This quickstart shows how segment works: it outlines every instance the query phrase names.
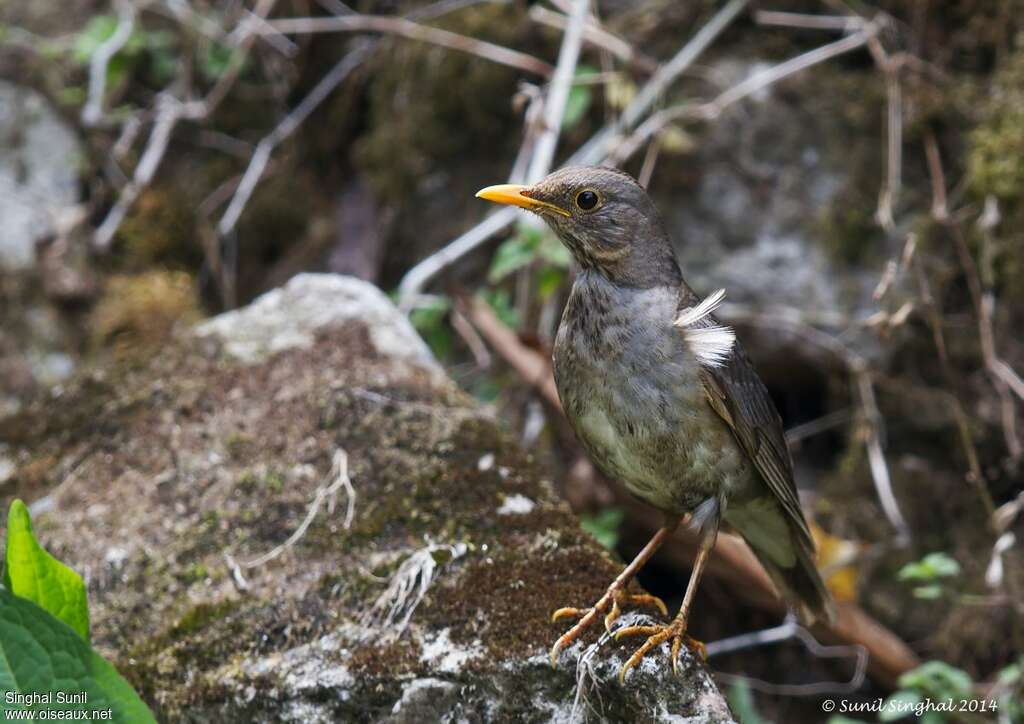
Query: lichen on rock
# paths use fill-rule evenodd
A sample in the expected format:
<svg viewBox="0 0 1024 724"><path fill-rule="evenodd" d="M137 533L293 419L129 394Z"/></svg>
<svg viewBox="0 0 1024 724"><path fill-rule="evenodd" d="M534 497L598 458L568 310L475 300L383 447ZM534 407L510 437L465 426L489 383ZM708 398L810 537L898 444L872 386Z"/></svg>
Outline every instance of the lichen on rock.
<svg viewBox="0 0 1024 724"><path fill-rule="evenodd" d="M100 378L83 378L0 426L0 435L14 429L5 458L14 468L4 492L34 498L38 532L52 552L87 575L95 643L136 686L161 720L426 722L431 721L567 721L603 718L633 721L731 722L731 716L702 662L685 653L680 677L673 676L665 654L648 660L620 686L616 675L632 644L604 641L587 668L587 697L578 699L576 661L599 632L564 653L553 671L546 652L562 628L548 623L551 610L563 605L587 605L599 596L619 568L556 497L543 469L503 434L497 423L446 378L407 322L378 290L362 281L305 274L238 311L222 315L179 337L144 364L135 359ZM351 492L329 485L338 450L347 452ZM355 493L354 517L346 524L347 496Z"/></svg>

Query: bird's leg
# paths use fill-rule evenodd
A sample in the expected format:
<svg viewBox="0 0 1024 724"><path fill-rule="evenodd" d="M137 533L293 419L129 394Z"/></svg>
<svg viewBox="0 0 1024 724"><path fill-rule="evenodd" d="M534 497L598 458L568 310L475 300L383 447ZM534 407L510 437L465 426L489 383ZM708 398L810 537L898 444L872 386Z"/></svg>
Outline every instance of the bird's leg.
<svg viewBox="0 0 1024 724"><path fill-rule="evenodd" d="M660 547L671 533L678 527L679 519L667 519L665 526L658 530L648 543L610 585L603 596L590 609L562 608L555 611L552 616L552 622L566 617L581 616L580 620L556 641L550 652L551 663L555 667L560 652L569 645L604 612L608 611L604 619L606 630L610 630L611 625L620 615L620 605L624 603L655 606L667 615L665 604L657 597L645 594L634 595L626 594L624 589L635 575Z"/></svg>
<svg viewBox="0 0 1024 724"><path fill-rule="evenodd" d="M671 655L673 672L677 671L678 655L682 644L706 657L706 651L703 643L691 637L687 633L689 611L709 555L716 541L719 524L719 509L717 505L710 516L701 524L699 548L680 610L672 622L667 625L643 626L632 626L621 629L616 634L616 642L624 637L634 635L648 635L647 641L624 663L619 675L620 682L624 681L626 673L640 662L646 654L666 641L671 640Z"/></svg>

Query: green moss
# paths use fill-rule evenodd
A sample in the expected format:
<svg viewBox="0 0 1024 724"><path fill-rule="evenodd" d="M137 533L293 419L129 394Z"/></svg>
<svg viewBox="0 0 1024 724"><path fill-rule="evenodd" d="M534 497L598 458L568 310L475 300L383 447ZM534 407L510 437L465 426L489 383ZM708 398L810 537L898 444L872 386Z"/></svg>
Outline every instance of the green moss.
<svg viewBox="0 0 1024 724"><path fill-rule="evenodd" d="M872 249L880 249L881 230L874 218L874 207L864 202L851 204L847 198L840 198L822 210L817 221L817 232L826 250L833 259L846 265L863 261Z"/></svg>
<svg viewBox="0 0 1024 724"><path fill-rule="evenodd" d="M225 600L215 603L200 603L185 613L172 628L168 633L168 640L174 641L193 634L214 622L222 620L238 607L239 603L237 600Z"/></svg>
<svg viewBox="0 0 1024 724"><path fill-rule="evenodd" d="M168 185L146 189L140 196L118 230L120 261L127 270L143 270L156 266L189 269L197 268L203 261L203 252L195 226L194 201Z"/></svg>
<svg viewBox="0 0 1024 724"><path fill-rule="evenodd" d="M92 345L96 349L112 347L121 357L136 349L147 350L158 344L165 343L176 325L192 323L202 317L192 276L182 272L150 271L133 275L114 275L107 280L103 295L92 312L88 323Z"/></svg>
<svg viewBox="0 0 1024 724"><path fill-rule="evenodd" d="M442 168L458 160L477 156L482 148L492 157L506 148L511 154L518 139L506 132L517 123L510 101L514 95L522 72L462 54L419 43L395 41L393 49L375 60L374 81L370 88L369 132L357 144L357 161L382 197L406 196L416 188L431 169ZM530 50L540 37L519 8L512 5L489 4L466 9L438 23L447 29L509 47Z"/></svg>
<svg viewBox="0 0 1024 724"><path fill-rule="evenodd" d="M982 196L990 194L1016 203L1024 192L1024 52L1022 52L1006 70L997 75L991 99L985 110L985 119L969 134L967 157L969 180L974 191Z"/></svg>

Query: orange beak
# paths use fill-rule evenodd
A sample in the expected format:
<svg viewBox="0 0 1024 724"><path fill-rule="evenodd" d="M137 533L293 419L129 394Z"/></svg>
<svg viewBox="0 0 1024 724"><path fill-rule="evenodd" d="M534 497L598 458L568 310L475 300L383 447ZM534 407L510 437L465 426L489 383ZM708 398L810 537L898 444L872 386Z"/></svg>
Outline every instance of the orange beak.
<svg viewBox="0 0 1024 724"><path fill-rule="evenodd" d="M523 192L528 191L530 187L516 184L503 184L486 187L477 192L476 197L501 204L512 205L539 213L545 210L568 217L571 215L565 210L553 204L533 198Z"/></svg>

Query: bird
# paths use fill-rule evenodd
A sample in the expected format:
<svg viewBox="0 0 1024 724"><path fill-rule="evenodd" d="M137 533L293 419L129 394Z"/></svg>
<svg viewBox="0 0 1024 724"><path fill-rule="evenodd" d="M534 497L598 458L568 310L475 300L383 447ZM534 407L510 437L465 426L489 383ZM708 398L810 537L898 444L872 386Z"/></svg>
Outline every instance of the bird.
<svg viewBox="0 0 1024 724"><path fill-rule="evenodd" d="M634 178L620 169L603 167L563 167L533 185L503 184L483 188L475 196L492 202L520 207L539 215L571 253L577 268L553 344L553 373L563 410L583 449L605 475L619 481L634 496L664 513L664 524L596 602L586 608L564 607L553 612L552 621L578 617L578 621L552 645L551 663L602 615L608 632L626 604L657 608L667 617L665 603L651 595L626 593L628 584L685 518L698 533L698 550L680 609L668 624L619 626L614 637L647 636L646 640L620 668L620 681L649 653L669 641L672 666L676 671L681 646L705 654L704 644L689 635L688 622L694 596L720 528L729 527L744 539L801 622L834 621L835 606L814 562L815 546L799 501L781 417L733 329L714 316L724 297L724 289L701 298L685 281L666 227L652 199Z"/></svg>

